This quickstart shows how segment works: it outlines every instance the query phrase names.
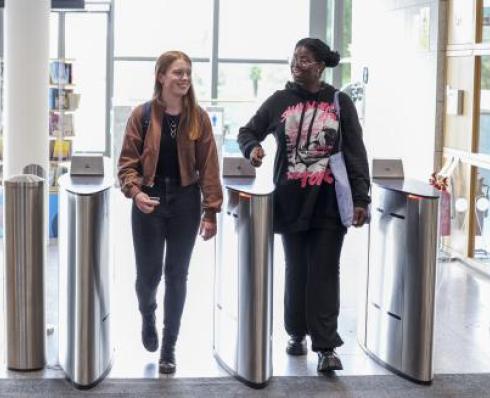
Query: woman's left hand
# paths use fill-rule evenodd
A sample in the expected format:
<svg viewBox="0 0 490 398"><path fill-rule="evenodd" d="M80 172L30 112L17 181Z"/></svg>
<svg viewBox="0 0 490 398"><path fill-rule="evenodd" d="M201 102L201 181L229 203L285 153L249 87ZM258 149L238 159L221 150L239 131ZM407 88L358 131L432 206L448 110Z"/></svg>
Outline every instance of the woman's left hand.
<svg viewBox="0 0 490 398"><path fill-rule="evenodd" d="M363 226L366 220L367 212L368 211L364 208L360 207L355 207L354 210L353 221L352 225L355 227L359 227Z"/></svg>
<svg viewBox="0 0 490 398"><path fill-rule="evenodd" d="M199 234L203 239L205 241L209 240L210 239L216 235L217 231L217 224L206 220L202 220L200 225Z"/></svg>

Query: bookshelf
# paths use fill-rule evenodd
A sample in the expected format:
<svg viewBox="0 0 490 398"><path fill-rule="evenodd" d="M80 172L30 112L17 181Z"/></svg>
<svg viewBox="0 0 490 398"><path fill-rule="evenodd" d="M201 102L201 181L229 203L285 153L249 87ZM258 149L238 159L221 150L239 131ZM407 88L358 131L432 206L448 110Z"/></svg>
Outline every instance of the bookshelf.
<svg viewBox="0 0 490 398"><path fill-rule="evenodd" d="M75 136L74 120L76 111L78 107L80 99L80 95L76 92L76 85L73 78L74 61L67 59L55 59L50 61L49 68L49 154L50 162L49 185L51 192L57 192L58 188L58 178L63 174L68 172L69 164L73 150L73 143Z"/></svg>

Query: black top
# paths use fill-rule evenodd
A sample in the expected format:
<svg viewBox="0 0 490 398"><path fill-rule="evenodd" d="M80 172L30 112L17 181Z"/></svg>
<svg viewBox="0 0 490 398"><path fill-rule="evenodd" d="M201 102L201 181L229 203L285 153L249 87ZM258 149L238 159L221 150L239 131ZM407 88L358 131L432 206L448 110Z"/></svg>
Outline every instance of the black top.
<svg viewBox="0 0 490 398"><path fill-rule="evenodd" d="M270 132L276 137L277 147L274 169L274 181L276 185L274 207L274 228L276 232L294 232L317 228L342 227L336 198L334 180L328 165L329 156L338 151L338 134L339 122L334 103L335 87L324 83L319 93L311 93L294 83L288 83L285 89L276 92L268 98L249 122L239 130L238 141L243 154L248 158L253 147L259 144ZM342 147L351 186L355 206L366 207L370 202L369 192L370 180L366 151L362 139L362 131L354 104L346 94L340 93L339 97L342 132Z"/></svg>
<svg viewBox="0 0 490 398"><path fill-rule="evenodd" d="M156 172L157 177L164 178L170 178L180 180L176 135L179 123L180 115L172 115L165 113L162 124L160 148Z"/></svg>

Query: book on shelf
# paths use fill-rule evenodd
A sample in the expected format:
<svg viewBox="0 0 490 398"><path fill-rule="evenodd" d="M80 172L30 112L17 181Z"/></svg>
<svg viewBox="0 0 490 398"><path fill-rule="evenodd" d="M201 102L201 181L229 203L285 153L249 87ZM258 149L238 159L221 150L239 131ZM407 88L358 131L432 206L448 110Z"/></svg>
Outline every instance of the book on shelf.
<svg viewBox="0 0 490 398"><path fill-rule="evenodd" d="M73 111L77 109L79 104L80 99L80 95L73 92L73 89L65 89L61 88L51 87L49 90L49 109L53 111L60 110L69 111Z"/></svg>
<svg viewBox="0 0 490 398"><path fill-rule="evenodd" d="M50 84L72 84L72 63L63 61L51 61L49 67L49 72Z"/></svg>
<svg viewBox="0 0 490 398"><path fill-rule="evenodd" d="M63 139L57 139L50 142L50 160L57 161L62 161L70 159L72 151L72 141Z"/></svg>
<svg viewBox="0 0 490 398"><path fill-rule="evenodd" d="M59 114L61 113L49 112L49 132L50 136L58 137L60 133L64 137L70 137L74 136L74 131L73 114L69 113Z"/></svg>

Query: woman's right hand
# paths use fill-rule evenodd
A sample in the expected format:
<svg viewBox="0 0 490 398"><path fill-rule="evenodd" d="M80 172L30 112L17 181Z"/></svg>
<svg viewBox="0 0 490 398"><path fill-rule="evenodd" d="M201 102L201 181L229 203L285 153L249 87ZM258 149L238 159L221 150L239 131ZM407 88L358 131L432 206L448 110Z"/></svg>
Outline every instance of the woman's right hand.
<svg viewBox="0 0 490 398"><path fill-rule="evenodd" d="M265 151L263 149L260 145L257 145L257 146L253 148L251 152L249 157L251 164L255 167L260 167L262 163L262 160L265 155Z"/></svg>
<svg viewBox="0 0 490 398"><path fill-rule="evenodd" d="M138 209L142 212L146 214L152 213L154 211L155 207L159 205L159 202L155 200L150 199L148 195L144 192L140 192L134 197L134 201Z"/></svg>

